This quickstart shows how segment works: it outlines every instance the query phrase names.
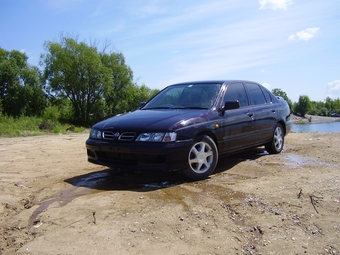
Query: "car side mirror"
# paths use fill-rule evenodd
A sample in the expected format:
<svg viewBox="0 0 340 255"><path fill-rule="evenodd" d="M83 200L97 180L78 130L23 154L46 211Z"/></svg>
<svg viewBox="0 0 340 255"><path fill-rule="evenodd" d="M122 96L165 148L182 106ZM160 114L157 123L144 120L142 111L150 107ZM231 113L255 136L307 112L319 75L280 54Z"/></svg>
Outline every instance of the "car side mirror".
<svg viewBox="0 0 340 255"><path fill-rule="evenodd" d="M238 100L234 101L226 101L224 105L221 110L223 114L224 114L226 110L229 110L236 109L240 108L240 105Z"/></svg>

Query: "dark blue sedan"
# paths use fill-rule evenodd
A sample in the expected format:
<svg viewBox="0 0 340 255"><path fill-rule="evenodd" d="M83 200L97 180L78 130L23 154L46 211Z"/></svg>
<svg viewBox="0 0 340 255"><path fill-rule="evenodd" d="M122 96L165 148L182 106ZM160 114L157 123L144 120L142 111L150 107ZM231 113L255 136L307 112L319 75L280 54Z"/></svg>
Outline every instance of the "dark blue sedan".
<svg viewBox="0 0 340 255"><path fill-rule="evenodd" d="M198 180L206 178L213 173L220 155L232 154L244 150L264 145L268 153L280 153L284 145L284 137L291 130L290 111L289 106L283 98L275 96L260 84L254 82L237 80L230 80L226 81L203 81L174 84L165 88L136 111L113 117L100 122L94 125L86 142L88 161L97 164L122 169L173 171L183 171L188 178Z"/></svg>

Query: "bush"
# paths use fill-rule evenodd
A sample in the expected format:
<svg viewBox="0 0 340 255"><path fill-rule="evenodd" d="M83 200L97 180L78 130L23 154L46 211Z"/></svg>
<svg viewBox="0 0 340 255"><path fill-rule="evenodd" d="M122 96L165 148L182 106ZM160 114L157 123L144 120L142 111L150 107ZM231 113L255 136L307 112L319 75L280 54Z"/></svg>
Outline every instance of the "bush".
<svg viewBox="0 0 340 255"><path fill-rule="evenodd" d="M49 120L48 121L42 118L34 117L21 117L17 118L5 116L0 113L0 137L9 137L26 136L30 136L46 134L65 134L69 132L83 132L85 129L82 127L77 127L67 124L62 124L58 122L53 122Z"/></svg>
<svg viewBox="0 0 340 255"><path fill-rule="evenodd" d="M46 108L43 114L43 117L45 121L50 121L54 123L58 122L60 117L60 114L57 107L55 106L50 106Z"/></svg>

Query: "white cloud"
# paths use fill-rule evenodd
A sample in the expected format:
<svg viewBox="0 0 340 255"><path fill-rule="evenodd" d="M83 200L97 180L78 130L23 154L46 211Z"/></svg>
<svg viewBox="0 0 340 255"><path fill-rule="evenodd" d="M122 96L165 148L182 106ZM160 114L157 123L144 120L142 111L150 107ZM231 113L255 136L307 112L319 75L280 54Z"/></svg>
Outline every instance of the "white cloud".
<svg viewBox="0 0 340 255"><path fill-rule="evenodd" d="M140 8L138 10L139 15L142 19L143 18L155 15L161 15L165 13L166 11L164 7L163 8L161 3L160 2L157 6L155 3L148 3L150 4L145 4ZM156 2L157 4L157 1Z"/></svg>
<svg viewBox="0 0 340 255"><path fill-rule="evenodd" d="M93 18L98 17L104 14L105 12L102 7L98 5L94 11L94 12L89 15L89 17Z"/></svg>
<svg viewBox="0 0 340 255"><path fill-rule="evenodd" d="M288 40L295 40L295 39L307 41L311 39L317 34L320 29L321 28L315 27L313 28L308 28L304 30L297 32L294 34L289 36Z"/></svg>
<svg viewBox="0 0 340 255"><path fill-rule="evenodd" d="M291 34L288 38L288 40L294 40L296 36L294 33L292 36Z"/></svg>
<svg viewBox="0 0 340 255"><path fill-rule="evenodd" d="M328 83L326 91L327 95L327 96L335 98L333 97L339 97L340 95L340 80L335 80L332 82Z"/></svg>
<svg viewBox="0 0 340 255"><path fill-rule="evenodd" d="M277 9L281 9L286 10L288 6L292 4L292 0L259 0L260 8L260 10L269 9L275 10Z"/></svg>
<svg viewBox="0 0 340 255"><path fill-rule="evenodd" d="M184 80L211 79L218 79L222 77L229 77L235 72L253 67L262 67L274 62L283 60L277 57L277 50L287 42L282 42L281 37L282 30L289 34L287 27L287 22L282 29L278 29L277 23L283 24L283 22L275 22L270 18L266 19L234 22L223 24L218 20L213 27L202 26L194 30L184 30L173 36L164 40L157 39L153 45L145 44L143 52L154 52L160 49L165 48L178 50L180 54L172 54L172 58L167 61L167 66L171 68L176 75L171 74L170 77L162 78L153 82L158 84L178 82ZM145 33L153 33L156 31L163 31L172 27L180 28L182 24L189 23L196 23L201 22L200 18L205 15L210 15L210 11L208 14L203 13L196 15L200 12L196 9L196 11L181 13L177 16L165 17L157 22L152 23L152 29L149 28ZM270 33L266 33L259 35L259 27L264 31L273 31ZM136 32L144 35L144 30Z"/></svg>
<svg viewBox="0 0 340 255"><path fill-rule="evenodd" d="M28 57L32 54L25 49L21 49L20 52L23 53Z"/></svg>

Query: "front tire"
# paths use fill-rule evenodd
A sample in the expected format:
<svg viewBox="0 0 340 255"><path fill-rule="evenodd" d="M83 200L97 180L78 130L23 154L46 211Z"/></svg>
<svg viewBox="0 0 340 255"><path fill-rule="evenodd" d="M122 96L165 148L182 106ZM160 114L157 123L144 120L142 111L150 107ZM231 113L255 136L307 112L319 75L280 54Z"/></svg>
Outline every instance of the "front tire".
<svg viewBox="0 0 340 255"><path fill-rule="evenodd" d="M283 148L284 144L284 131L281 124L277 124L274 131L273 136L271 141L265 145L265 147L268 153L273 154L277 154L281 152Z"/></svg>
<svg viewBox="0 0 340 255"><path fill-rule="evenodd" d="M189 151L187 161L187 168L183 171L185 175L189 178L193 180L201 180L206 178L213 173L216 167L218 160L218 152L217 147L214 141L210 137L206 135L202 135L197 137L194 141Z"/></svg>

